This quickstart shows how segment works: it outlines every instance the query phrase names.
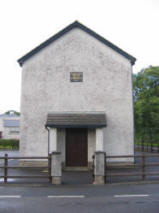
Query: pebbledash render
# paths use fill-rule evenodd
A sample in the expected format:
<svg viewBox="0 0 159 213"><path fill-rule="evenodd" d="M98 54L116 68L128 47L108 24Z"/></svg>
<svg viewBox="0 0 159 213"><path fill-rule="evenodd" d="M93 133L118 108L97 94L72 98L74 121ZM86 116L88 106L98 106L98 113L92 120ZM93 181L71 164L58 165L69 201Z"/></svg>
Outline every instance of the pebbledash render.
<svg viewBox="0 0 159 213"><path fill-rule="evenodd" d="M75 22L70 25L34 49L18 60L19 63L22 67L21 115L20 146L20 156L47 156L48 152L60 152L64 169L70 167L74 167L78 168L82 167L89 168L92 162L92 155L96 152L106 153L106 155L134 155L134 129L132 83L132 67L136 59L121 49L78 22ZM126 161L133 162L133 158L129 159L121 158L114 161Z"/></svg>

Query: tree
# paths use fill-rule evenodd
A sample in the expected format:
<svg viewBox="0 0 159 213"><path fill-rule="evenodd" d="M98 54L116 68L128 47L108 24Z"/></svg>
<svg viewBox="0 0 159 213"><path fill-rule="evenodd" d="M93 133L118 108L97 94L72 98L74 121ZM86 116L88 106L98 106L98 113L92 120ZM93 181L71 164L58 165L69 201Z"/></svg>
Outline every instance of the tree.
<svg viewBox="0 0 159 213"><path fill-rule="evenodd" d="M14 114L20 116L20 112L18 112L14 110L10 110L4 113L8 115L13 112Z"/></svg>
<svg viewBox="0 0 159 213"><path fill-rule="evenodd" d="M138 73L133 75L134 87L134 92L133 90L134 97L135 119L136 134L136 138L139 140L145 141L153 143L159 143L159 66L155 67L151 66L147 68L142 70Z"/></svg>

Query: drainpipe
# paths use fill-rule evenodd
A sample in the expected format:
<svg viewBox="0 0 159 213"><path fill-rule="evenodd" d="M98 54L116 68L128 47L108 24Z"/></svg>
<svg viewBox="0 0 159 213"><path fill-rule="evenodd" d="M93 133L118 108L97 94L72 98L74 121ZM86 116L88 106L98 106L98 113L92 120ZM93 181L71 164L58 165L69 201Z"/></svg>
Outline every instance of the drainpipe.
<svg viewBox="0 0 159 213"><path fill-rule="evenodd" d="M48 132L48 155L49 157L50 145L50 128L48 128L45 124L45 128Z"/></svg>

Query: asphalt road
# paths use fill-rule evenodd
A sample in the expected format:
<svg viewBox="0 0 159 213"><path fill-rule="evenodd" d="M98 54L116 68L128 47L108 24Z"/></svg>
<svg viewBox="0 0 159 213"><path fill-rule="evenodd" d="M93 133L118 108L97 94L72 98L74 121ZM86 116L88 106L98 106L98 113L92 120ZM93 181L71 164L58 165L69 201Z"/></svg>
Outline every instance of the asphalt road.
<svg viewBox="0 0 159 213"><path fill-rule="evenodd" d="M54 212L59 213L75 213L86 213L84 212L93 213L98 213L96 212L105 213L129 213L151 213L159 213L159 184L153 184L133 185L135 184L127 185L116 185L110 184L103 186L84 185L72 186L68 185L63 186L41 187L18 187L8 186L0 187L0 213L50 213Z"/></svg>

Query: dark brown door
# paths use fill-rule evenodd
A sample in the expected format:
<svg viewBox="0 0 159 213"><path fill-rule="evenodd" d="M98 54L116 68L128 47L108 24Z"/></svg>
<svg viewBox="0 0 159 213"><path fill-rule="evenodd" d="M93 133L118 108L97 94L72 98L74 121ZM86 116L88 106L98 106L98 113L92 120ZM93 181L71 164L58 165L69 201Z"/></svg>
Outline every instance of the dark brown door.
<svg viewBox="0 0 159 213"><path fill-rule="evenodd" d="M72 166L83 167L88 165L88 159L87 161L88 156L87 139L87 129L76 129L72 128L70 129L66 129L66 166Z"/></svg>

